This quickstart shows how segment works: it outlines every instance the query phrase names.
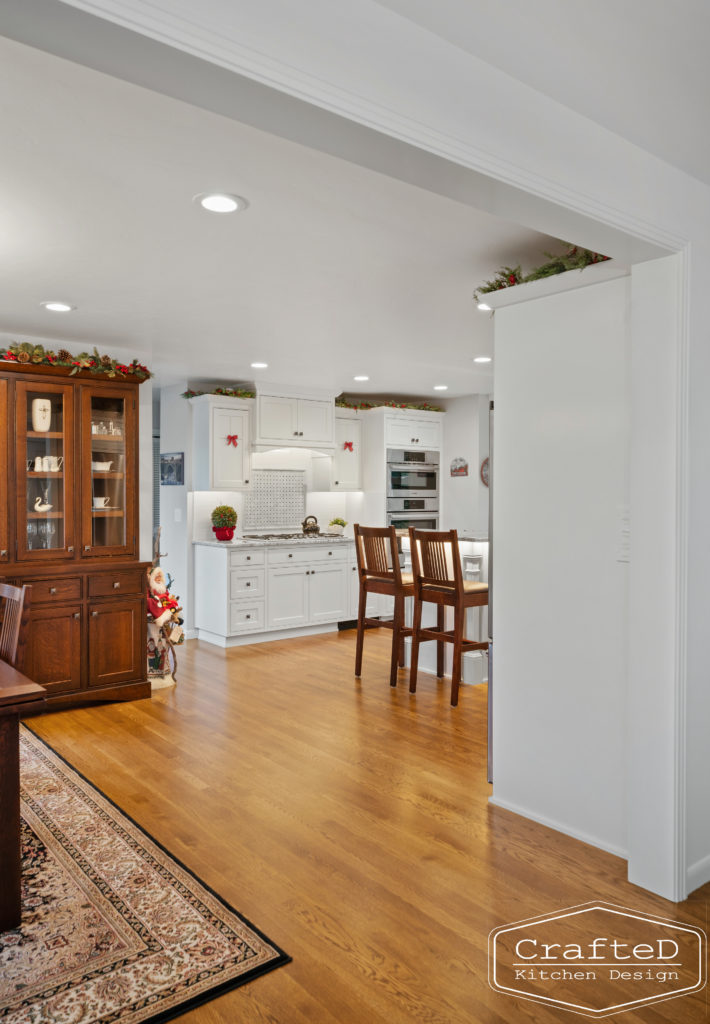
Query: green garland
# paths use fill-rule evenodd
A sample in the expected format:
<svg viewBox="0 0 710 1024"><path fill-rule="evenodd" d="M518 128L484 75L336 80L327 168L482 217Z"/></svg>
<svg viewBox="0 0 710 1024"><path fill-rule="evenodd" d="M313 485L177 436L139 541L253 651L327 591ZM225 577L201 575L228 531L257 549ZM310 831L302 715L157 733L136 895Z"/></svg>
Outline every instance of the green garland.
<svg viewBox="0 0 710 1024"><path fill-rule="evenodd" d="M213 390L208 392L200 391L189 389L180 396L184 398L188 399L200 396L206 394L220 395L220 396L240 398L254 398L256 394L254 390L240 388L218 387Z"/></svg>
<svg viewBox="0 0 710 1024"><path fill-rule="evenodd" d="M84 352L74 355L65 349L61 349L56 353L39 344L24 342L22 343L12 343L4 349L0 349L0 359L31 367L35 365L53 366L70 368L70 375L75 375L81 370L87 370L96 375L105 375L111 378L133 375L142 380L152 377L152 373L135 359L129 364L120 363L108 355L101 355L95 347L92 353Z"/></svg>
<svg viewBox="0 0 710 1024"><path fill-rule="evenodd" d="M340 396L335 401L335 407L346 408L357 410L369 410L382 407L400 409L407 409L432 412L444 412L442 408L426 402L420 403L400 403L393 400L385 401L369 401L365 400L356 402L352 402Z"/></svg>
<svg viewBox="0 0 710 1024"><path fill-rule="evenodd" d="M548 261L535 268L527 275L522 274L520 265L513 268L509 267L502 267L494 277L477 288L474 292L474 300L479 301L482 295L497 291L520 284L538 280L576 269L581 270L587 266L609 260L610 257L576 246L568 245L564 253L557 255L545 252Z"/></svg>

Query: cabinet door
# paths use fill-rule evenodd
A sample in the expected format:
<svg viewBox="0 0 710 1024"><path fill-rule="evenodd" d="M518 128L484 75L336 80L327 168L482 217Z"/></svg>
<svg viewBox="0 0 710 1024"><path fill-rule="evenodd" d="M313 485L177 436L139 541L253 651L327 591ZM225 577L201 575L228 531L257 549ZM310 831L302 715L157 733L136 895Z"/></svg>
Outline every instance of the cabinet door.
<svg viewBox="0 0 710 1024"><path fill-rule="evenodd" d="M46 687L51 693L77 691L81 688L81 606L76 604L62 606L31 607L29 641L25 659L24 672L29 678Z"/></svg>
<svg viewBox="0 0 710 1024"><path fill-rule="evenodd" d="M258 438L264 440L286 440L298 438L298 399L286 397L260 396L257 400L258 430Z"/></svg>
<svg viewBox="0 0 710 1024"><path fill-rule="evenodd" d="M296 566L273 567L268 570L268 629L294 628L308 623L308 585L310 576L306 575L306 567Z"/></svg>
<svg viewBox="0 0 710 1024"><path fill-rule="evenodd" d="M16 429L17 559L28 561L50 561L74 557L74 499L75 491L73 386L50 383L18 382L16 386Z"/></svg>
<svg viewBox="0 0 710 1024"><path fill-rule="evenodd" d="M243 488L249 484L249 415L247 411L215 408L212 412L211 442L212 446L211 457L212 462L211 485L216 490L230 490Z"/></svg>
<svg viewBox="0 0 710 1024"><path fill-rule="evenodd" d="M309 583L309 599L310 621L316 623L339 621L347 619L348 615L348 607L347 566L343 564L325 565L319 565L310 570Z"/></svg>
<svg viewBox="0 0 710 1024"><path fill-rule="evenodd" d="M333 490L361 490L361 421L350 418L335 418L335 450L332 462Z"/></svg>
<svg viewBox="0 0 710 1024"><path fill-rule="evenodd" d="M411 417L387 417L385 434L387 447L400 447L404 448L417 447L435 450L441 448L441 421L437 419L430 419Z"/></svg>
<svg viewBox="0 0 710 1024"><path fill-rule="evenodd" d="M299 421L298 426L299 440L333 444L333 425L334 405L333 401L301 399L298 402Z"/></svg>
<svg viewBox="0 0 710 1024"><path fill-rule="evenodd" d="M89 686L96 687L128 681L145 679L147 662L146 619L145 603L138 599L122 599L94 603L90 608L88 621L89 625L88 649L89 657Z"/></svg>
<svg viewBox="0 0 710 1024"><path fill-rule="evenodd" d="M81 388L81 547L83 556L90 557L101 555L134 555L136 550L136 483L137 419L135 390L128 388L95 389L88 385Z"/></svg>
<svg viewBox="0 0 710 1024"><path fill-rule="evenodd" d="M0 562L8 561L9 554L9 528L8 505L8 449L9 445L8 428L8 381L0 378Z"/></svg>

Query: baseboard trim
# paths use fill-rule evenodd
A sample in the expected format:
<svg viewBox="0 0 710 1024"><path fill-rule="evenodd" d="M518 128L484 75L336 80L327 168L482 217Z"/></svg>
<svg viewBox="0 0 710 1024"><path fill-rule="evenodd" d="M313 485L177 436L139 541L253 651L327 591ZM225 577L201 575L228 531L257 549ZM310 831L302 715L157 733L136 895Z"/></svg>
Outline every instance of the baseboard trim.
<svg viewBox="0 0 710 1024"><path fill-rule="evenodd" d="M686 876L687 890L688 894L710 881L710 855L708 855L688 867Z"/></svg>
<svg viewBox="0 0 710 1024"><path fill-rule="evenodd" d="M272 630L238 636L225 636L202 629L197 629L197 639L224 648L257 644L285 639L289 639L306 636L336 632L338 627L338 623L329 623L296 628L285 630Z"/></svg>
<svg viewBox="0 0 710 1024"><path fill-rule="evenodd" d="M555 820L542 815L536 814L521 806L492 795L487 802L492 805L511 812L592 846L605 851L624 860L628 860L628 853L625 849L618 847L590 834L571 828Z"/></svg>

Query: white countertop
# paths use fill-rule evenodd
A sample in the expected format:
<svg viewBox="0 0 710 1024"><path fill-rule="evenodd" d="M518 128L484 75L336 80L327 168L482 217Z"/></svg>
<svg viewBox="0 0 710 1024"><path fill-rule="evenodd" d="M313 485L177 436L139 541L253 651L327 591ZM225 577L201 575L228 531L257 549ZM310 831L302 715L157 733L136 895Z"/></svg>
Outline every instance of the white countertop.
<svg viewBox="0 0 710 1024"><path fill-rule="evenodd" d="M228 549L232 548L261 547L286 547L323 544L333 545L338 544L354 544L354 538L348 536L323 534L312 537L299 537L260 539L253 539L235 538L231 541L203 540L194 541L193 544L197 546L207 546Z"/></svg>

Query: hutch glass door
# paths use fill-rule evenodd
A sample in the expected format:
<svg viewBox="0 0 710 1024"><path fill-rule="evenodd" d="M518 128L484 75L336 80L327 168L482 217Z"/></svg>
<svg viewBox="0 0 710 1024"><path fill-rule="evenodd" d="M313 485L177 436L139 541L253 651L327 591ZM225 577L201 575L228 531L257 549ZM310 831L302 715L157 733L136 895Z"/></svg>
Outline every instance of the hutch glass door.
<svg viewBox="0 0 710 1024"><path fill-rule="evenodd" d="M133 461L128 454L134 450L135 418L134 395L118 389L94 391L88 385L82 393L82 441L83 479L89 483L84 489L82 524L82 554L91 557L104 554L132 554L135 548L134 525L134 481Z"/></svg>
<svg viewBox="0 0 710 1024"><path fill-rule="evenodd" d="M18 558L33 560L55 559L63 556L72 557L74 552L73 523L73 415L71 386L52 384L19 382L17 386L17 453L17 540Z"/></svg>

